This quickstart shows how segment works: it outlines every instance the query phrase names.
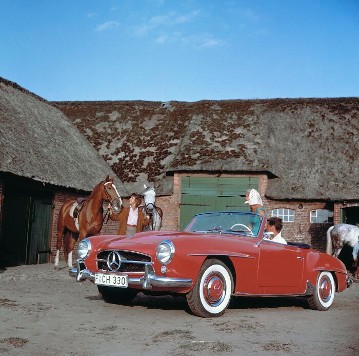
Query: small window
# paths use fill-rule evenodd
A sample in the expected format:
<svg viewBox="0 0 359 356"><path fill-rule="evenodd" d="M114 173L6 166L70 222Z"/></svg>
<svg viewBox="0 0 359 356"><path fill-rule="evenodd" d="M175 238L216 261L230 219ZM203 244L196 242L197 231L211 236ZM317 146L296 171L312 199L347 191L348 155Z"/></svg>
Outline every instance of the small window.
<svg viewBox="0 0 359 356"><path fill-rule="evenodd" d="M332 211L325 209L318 209L316 210L312 210L310 213L310 222L313 223L333 223L333 215L334 215L333 211Z"/></svg>
<svg viewBox="0 0 359 356"><path fill-rule="evenodd" d="M274 217L278 217L282 218L283 222L294 222L295 216L295 211L291 209L279 208L281 209L273 209L271 212L271 216Z"/></svg>

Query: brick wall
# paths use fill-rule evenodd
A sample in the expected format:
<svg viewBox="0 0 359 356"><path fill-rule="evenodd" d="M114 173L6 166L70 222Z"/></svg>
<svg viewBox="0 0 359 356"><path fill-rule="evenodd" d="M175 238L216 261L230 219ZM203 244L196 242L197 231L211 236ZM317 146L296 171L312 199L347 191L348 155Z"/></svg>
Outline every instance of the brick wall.
<svg viewBox="0 0 359 356"><path fill-rule="evenodd" d="M66 202L70 200L76 199L80 196L76 195L72 195L65 192L56 192L54 196L52 204L52 220L50 234L50 240L49 245L52 252L50 259L50 263L54 263L55 254L56 254L57 231L57 223L59 211L62 205ZM60 251L60 260L64 260L64 252L63 247Z"/></svg>
<svg viewBox="0 0 359 356"><path fill-rule="evenodd" d="M326 209L326 203L313 203L273 201L267 201L266 208L270 216L271 210L280 208L291 209L295 211L295 222L284 222L283 225L282 235L286 240L290 241L310 244L312 247L321 251L325 251L326 243L326 232L332 224L316 224L310 223L310 211L318 209Z"/></svg>

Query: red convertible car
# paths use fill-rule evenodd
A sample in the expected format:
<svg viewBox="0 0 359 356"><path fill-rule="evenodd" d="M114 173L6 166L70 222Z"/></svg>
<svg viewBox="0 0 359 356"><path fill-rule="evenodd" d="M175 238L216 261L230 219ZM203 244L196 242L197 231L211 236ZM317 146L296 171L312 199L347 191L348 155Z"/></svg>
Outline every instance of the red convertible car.
<svg viewBox="0 0 359 356"><path fill-rule="evenodd" d="M141 232L131 237L115 235L92 236L79 242L76 267L71 268L69 273L79 281L89 280L96 284L105 301L117 300L125 302L131 301L139 291L158 294L180 294L184 295L193 314L203 317L215 317L224 314L232 296L306 296L311 309L326 310L333 304L335 292L341 292L351 285L351 280L343 263L335 257L311 249L309 245L293 243L286 245L270 241L265 231L266 220L259 214L226 211L196 214L184 232L158 231Z"/></svg>

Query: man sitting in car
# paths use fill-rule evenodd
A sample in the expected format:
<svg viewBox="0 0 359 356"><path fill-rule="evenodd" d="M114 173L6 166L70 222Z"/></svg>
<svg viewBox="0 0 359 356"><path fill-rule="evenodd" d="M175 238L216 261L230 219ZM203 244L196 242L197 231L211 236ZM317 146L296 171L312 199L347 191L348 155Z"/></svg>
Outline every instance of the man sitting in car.
<svg viewBox="0 0 359 356"><path fill-rule="evenodd" d="M271 236L267 238L268 240L279 243L286 244L288 243L285 240L281 235L281 231L283 227L282 219L278 217L270 217L267 221L267 232L269 232Z"/></svg>

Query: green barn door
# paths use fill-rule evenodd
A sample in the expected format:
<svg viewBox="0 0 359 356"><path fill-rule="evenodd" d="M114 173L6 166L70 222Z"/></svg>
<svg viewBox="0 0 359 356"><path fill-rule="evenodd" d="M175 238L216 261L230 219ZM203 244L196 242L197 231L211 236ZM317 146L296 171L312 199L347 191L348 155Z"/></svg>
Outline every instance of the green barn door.
<svg viewBox="0 0 359 356"><path fill-rule="evenodd" d="M234 178L230 177L226 178L208 177L182 177L181 184L181 196L180 219L180 229L183 230L187 225L193 216L197 213L208 211L231 210L236 211L240 210L244 211L248 211L249 207L244 204L246 190L252 188L258 189L258 178Z"/></svg>
<svg viewBox="0 0 359 356"><path fill-rule="evenodd" d="M37 255L38 251L44 251L49 249L50 222L51 218L51 207L52 205L51 200L44 197L45 198L34 198L31 208L31 213L30 230L28 248L28 257L27 264L33 264L37 263ZM41 254L39 260L40 263L46 263L47 261L48 255L44 254Z"/></svg>

